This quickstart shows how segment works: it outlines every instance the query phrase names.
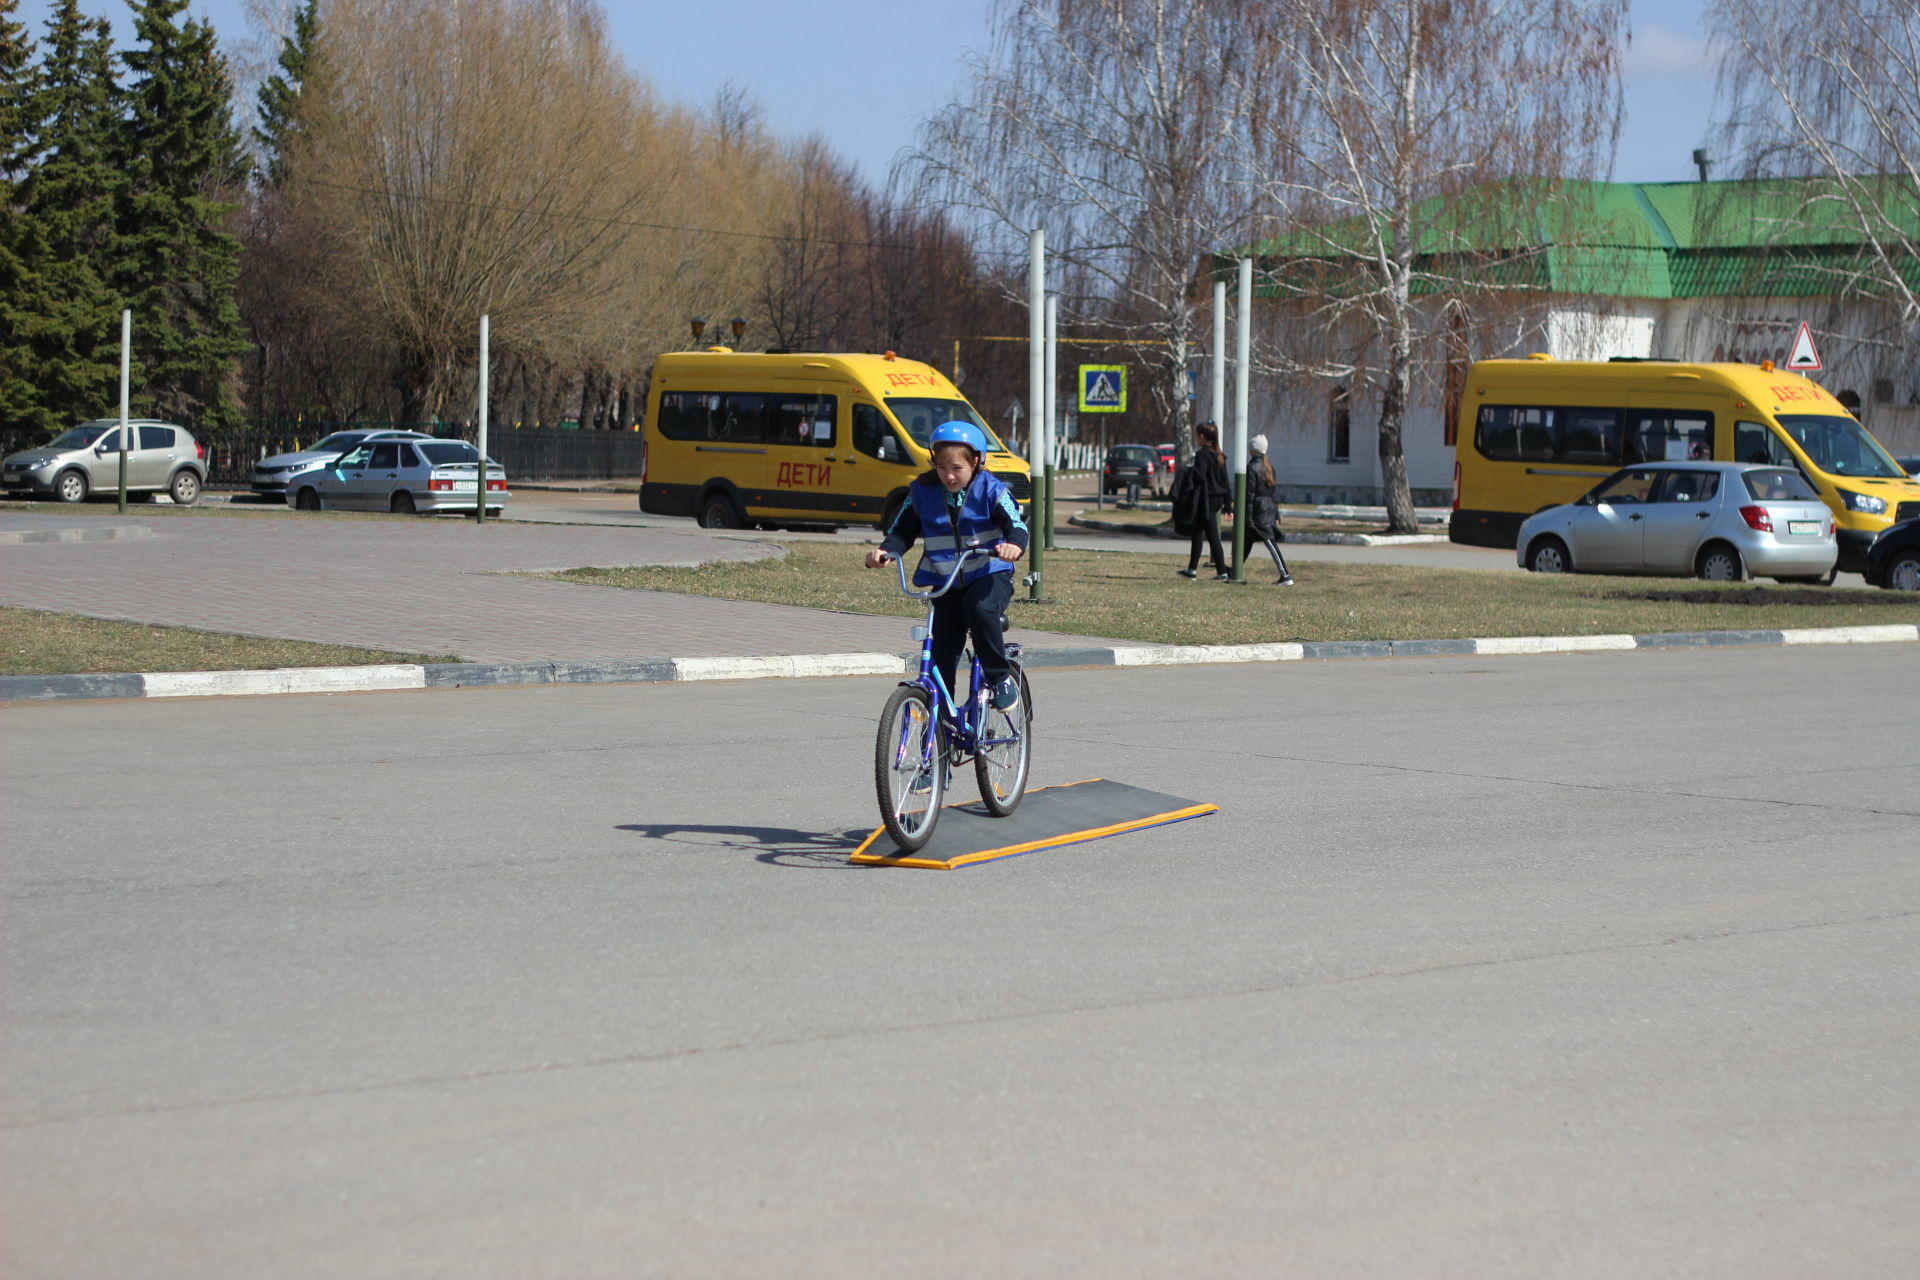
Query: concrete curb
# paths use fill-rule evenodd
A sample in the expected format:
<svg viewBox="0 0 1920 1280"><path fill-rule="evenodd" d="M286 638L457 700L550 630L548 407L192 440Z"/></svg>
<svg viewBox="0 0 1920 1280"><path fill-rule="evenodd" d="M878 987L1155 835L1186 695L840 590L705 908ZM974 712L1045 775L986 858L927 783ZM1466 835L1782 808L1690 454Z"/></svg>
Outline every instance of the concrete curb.
<svg viewBox="0 0 1920 1280"><path fill-rule="evenodd" d="M1447 543L1450 539L1443 534L1396 535L1291 531L1282 527L1280 541L1286 545L1304 544L1362 546L1386 546ZM1189 539L1162 526L1140 526L1088 518L1076 513L1066 521L1072 527L1097 532L1128 534L1177 541L1185 544ZM1228 539L1231 530L1222 530L1223 541Z"/></svg>
<svg viewBox="0 0 1920 1280"><path fill-rule="evenodd" d="M416 664L251 671L0 677L0 702L117 698L235 696L530 685L610 684L907 674L919 658L913 654L864 653L653 659L598 664L561 662ZM1592 636L1287 643L1201 646L1134 645L1031 650L1024 656L1027 667L1131 667L1318 660L1521 655L1736 646L1920 643L1920 625L1896 624L1801 630L1752 630Z"/></svg>

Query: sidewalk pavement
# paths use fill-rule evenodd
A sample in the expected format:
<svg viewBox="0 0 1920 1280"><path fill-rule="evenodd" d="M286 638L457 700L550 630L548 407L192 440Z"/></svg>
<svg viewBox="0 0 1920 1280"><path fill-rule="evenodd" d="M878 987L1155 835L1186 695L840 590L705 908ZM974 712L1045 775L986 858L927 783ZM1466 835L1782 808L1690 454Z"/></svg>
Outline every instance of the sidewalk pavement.
<svg viewBox="0 0 1920 1280"><path fill-rule="evenodd" d="M0 700L337 691L384 688L905 673L916 652L904 619L517 577L514 572L595 565L683 565L756 559L779 553L770 542L694 529L450 521L342 521L85 515L0 510L0 604L136 622L462 658L465 662L263 672L0 677ZM1920 640L1920 627L1901 625L1827 630L1218 646L1163 646L1015 628L1031 665L1122 665L1581 651L1686 645L1852 643Z"/></svg>

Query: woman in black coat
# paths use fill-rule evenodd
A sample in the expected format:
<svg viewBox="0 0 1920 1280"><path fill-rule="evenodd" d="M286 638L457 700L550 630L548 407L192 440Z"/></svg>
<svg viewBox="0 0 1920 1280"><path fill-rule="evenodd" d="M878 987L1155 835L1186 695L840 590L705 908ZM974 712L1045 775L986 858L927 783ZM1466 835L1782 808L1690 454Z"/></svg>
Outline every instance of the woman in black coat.
<svg viewBox="0 0 1920 1280"><path fill-rule="evenodd" d="M1247 513L1249 534L1263 543L1271 555L1279 573L1276 585L1293 585L1293 580L1278 546L1277 535L1278 516L1276 496L1277 478L1267 454L1267 438L1263 435L1255 435L1250 442L1251 452L1248 460L1247 483Z"/></svg>
<svg viewBox="0 0 1920 1280"><path fill-rule="evenodd" d="M1189 580L1197 578L1203 536L1211 554L1216 580L1228 580L1231 576L1221 544L1219 532L1219 515L1231 502L1231 490L1227 479L1224 454L1219 449L1217 428L1210 422L1195 427L1196 448L1188 468L1177 483L1174 510L1176 528L1190 531L1190 555L1188 568L1177 571Z"/></svg>

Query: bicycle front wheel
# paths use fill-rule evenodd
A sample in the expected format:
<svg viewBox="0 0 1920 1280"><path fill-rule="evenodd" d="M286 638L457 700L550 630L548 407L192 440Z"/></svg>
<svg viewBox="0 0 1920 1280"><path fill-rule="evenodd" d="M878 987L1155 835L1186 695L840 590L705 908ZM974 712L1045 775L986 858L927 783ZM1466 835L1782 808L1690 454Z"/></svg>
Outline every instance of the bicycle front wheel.
<svg viewBox="0 0 1920 1280"><path fill-rule="evenodd" d="M1031 746L1031 693L1024 672L1016 668L1014 674L1019 686L1019 701L1009 708L997 709L988 704L975 758L976 777L984 804L994 816L1005 816L1013 812L1022 799L1028 780Z"/></svg>
<svg viewBox="0 0 1920 1280"><path fill-rule="evenodd" d="M876 739L875 774L878 804L887 833L902 852L915 852L926 844L937 821L946 783L933 704L927 690L914 684L896 688L885 705Z"/></svg>

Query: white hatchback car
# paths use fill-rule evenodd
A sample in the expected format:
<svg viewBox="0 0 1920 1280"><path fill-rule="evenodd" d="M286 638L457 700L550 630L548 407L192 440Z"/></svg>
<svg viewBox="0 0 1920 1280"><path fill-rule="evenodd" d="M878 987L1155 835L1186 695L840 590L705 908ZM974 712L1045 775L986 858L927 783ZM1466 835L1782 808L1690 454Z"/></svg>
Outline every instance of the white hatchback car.
<svg viewBox="0 0 1920 1280"><path fill-rule="evenodd" d="M1696 576L1706 580L1741 581L1752 575L1799 582L1831 582L1838 552L1832 515L1817 493L1792 466L1676 461L1629 467L1613 474L1576 502L1539 511L1521 525L1516 544L1519 565L1534 572L1578 572Z"/></svg>
<svg viewBox="0 0 1920 1280"><path fill-rule="evenodd" d="M388 511L398 514L454 512L463 514L475 512L480 488L478 450L465 441L440 439L416 440L377 437L361 443L319 469L304 472L290 482L287 503L298 510L345 509ZM488 459L485 481L485 504L488 515L498 515L510 499L504 467Z"/></svg>

